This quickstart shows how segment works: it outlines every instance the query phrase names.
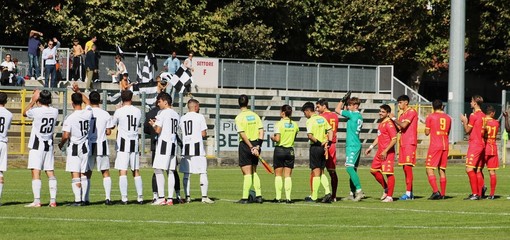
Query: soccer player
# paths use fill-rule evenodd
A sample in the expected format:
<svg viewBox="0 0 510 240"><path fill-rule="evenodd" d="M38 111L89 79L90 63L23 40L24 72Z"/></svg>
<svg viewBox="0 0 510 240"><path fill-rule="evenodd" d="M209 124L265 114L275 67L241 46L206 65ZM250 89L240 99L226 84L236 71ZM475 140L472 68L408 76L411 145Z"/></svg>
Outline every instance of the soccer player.
<svg viewBox="0 0 510 240"><path fill-rule="evenodd" d="M496 170L499 169L499 161L496 141L496 137L499 130L499 122L494 118L495 110L493 106L488 106L486 109L486 113L487 115L485 119L486 125L486 138L485 153L485 157L484 161L486 165L490 175L490 188L491 186L490 195L486 198L494 201L494 195L496 187L497 181L496 174Z"/></svg>
<svg viewBox="0 0 510 240"><path fill-rule="evenodd" d="M448 138L451 127L451 117L443 112L443 104L441 100L436 99L432 103L433 110L434 112L428 115L426 119L425 135L430 136L430 141L426 161L426 172L430 186L432 187L432 195L427 199L432 200L444 199L446 192L446 185L447 181L446 176L446 172L449 148L449 140ZM440 185L441 191L437 188L436 176L434 172L437 168L438 170L440 178Z"/></svg>
<svg viewBox="0 0 510 240"><path fill-rule="evenodd" d="M311 198L305 200L317 202L318 200L318 191L321 183L325 191L325 195L322 200L322 203L332 203L332 196L329 187L329 182L327 178L324 174L324 169L326 165L326 153L329 144L332 144L333 134L331 127L325 118L315 113L314 108L314 104L310 102L307 102L303 105L302 110L307 120L306 122L307 134L309 140L310 146L309 152L310 162L309 166L313 174L313 189Z"/></svg>
<svg viewBox="0 0 510 240"><path fill-rule="evenodd" d="M138 141L138 129L141 123L141 111L132 105L132 98L133 94L129 89L121 92L122 107L116 110L112 119L112 125L113 125L118 127L117 138L117 154L115 162L115 168L119 170L119 186L121 194L121 198L122 204L126 205L128 200L127 193L128 186L127 175L128 166L130 167L134 178L135 186L137 193L137 201L139 204L143 204L143 190L142 179L140 175L139 168Z"/></svg>
<svg viewBox="0 0 510 240"><path fill-rule="evenodd" d="M365 196L360 183L359 177L357 173L357 168L359 164L359 160L361 151L361 142L359 136L362 127L363 121L359 108L361 102L359 98L355 97L347 99L347 106L344 105L344 102L339 102L335 110L339 114L347 119L346 130L346 163L345 161L346 170L350 178L350 182L351 188L350 197L354 201L361 201Z"/></svg>
<svg viewBox="0 0 510 240"><path fill-rule="evenodd" d="M369 148L364 151L367 156L375 146L379 145L378 149L374 157L371 168L371 173L380 184L384 190L383 194L381 198L382 202L393 202L393 194L395 183L394 172L395 146L397 137L396 136L397 132L395 127L390 118L391 109L388 105L384 104L380 106L379 117L380 115L380 122L378 128L378 136L370 146ZM386 183L383 175L386 175L387 181Z"/></svg>
<svg viewBox="0 0 510 240"><path fill-rule="evenodd" d="M105 205L111 205L111 187L112 183L110 175L110 154L107 136L111 134L111 128L113 128L112 119L111 115L106 111L100 108L100 104L101 100L99 92L93 90L89 95L90 103L93 115L90 124L90 130L88 135L89 147L90 151L89 152L88 167L89 171L86 173L89 183L89 189L90 187L90 180L95 163L97 160L97 170L102 172L103 179L103 185L105 193ZM88 201L88 193L85 197L85 201Z"/></svg>
<svg viewBox="0 0 510 240"><path fill-rule="evenodd" d="M465 200L479 200L482 193L484 182L482 173L480 169L483 165L483 156L485 147L484 134L484 121L485 115L481 110L481 105L483 102L483 98L478 95L474 95L471 99L470 105L473 110L469 118L469 122L465 114L460 116L466 134L469 134L468 149L466 156L466 172L469 178L471 193Z"/></svg>
<svg viewBox="0 0 510 240"><path fill-rule="evenodd" d="M411 200L415 198L412 192L413 188L413 167L415 166L416 162L417 135L418 117L416 110L410 107L409 106L409 97L406 95L402 95L397 98L399 109L403 111L400 115L398 119L391 113L390 117L400 131L401 134L400 139L398 165L403 166L403 170L405 175L406 191L400 198L400 200Z"/></svg>
<svg viewBox="0 0 510 240"><path fill-rule="evenodd" d="M336 113L329 111L328 101L325 99L319 99L316 103L316 109L319 114L326 119L326 120L330 125L332 129L333 134L332 143L328 145L327 152L328 156L326 160L326 168L329 174L331 181L332 194L331 198L333 202L336 202L336 196L338 184L338 177L336 171L336 164L337 160L336 156L336 152L337 132L339 124L338 116Z"/></svg>
<svg viewBox="0 0 510 240"><path fill-rule="evenodd" d="M92 116L92 108L88 105L89 103L88 99L79 92L76 92L71 95L72 105L74 112L65 118L62 128L62 138L58 146L61 150L69 139L70 141L67 152L66 171L71 173L72 181L72 190L74 194L74 203L70 206L79 206L86 205L85 200L86 191L88 190L88 180L85 174L88 170L88 157L89 153L88 144L88 135L90 123ZM82 107L84 101L87 105L84 110Z"/></svg>
<svg viewBox="0 0 510 240"><path fill-rule="evenodd" d="M23 116L33 119L32 125L32 129L28 145L29 149L28 169L31 169L32 175L32 187L34 198L33 202L24 207L41 207L40 197L41 187L41 180L40 175L42 170L44 170L49 180L50 202L49 207L56 207L57 181L54 172L53 134L58 115L58 109L49 106L52 101L52 97L50 91L46 90L41 91L36 88L29 103L23 111ZM33 107L38 103L38 107Z"/></svg>
<svg viewBox="0 0 510 240"><path fill-rule="evenodd" d="M249 102L248 95L239 95L238 102L241 112L235 117L235 122L239 136L239 165L243 174L243 188L242 199L235 203L245 204L249 203L248 198L250 189L253 184L256 196L254 201L257 203L264 203L261 194L261 188L260 179L256 171L258 163L258 158L260 154L262 141L264 134L262 122L259 116L247 107Z"/></svg>
<svg viewBox="0 0 510 240"><path fill-rule="evenodd" d="M0 92L0 199L1 199L4 181L3 173L7 170L7 150L8 152L7 144L8 140L7 133L10 128L11 123L12 119L12 113L4 107L7 102L7 94L3 92Z"/></svg>
<svg viewBox="0 0 510 240"><path fill-rule="evenodd" d="M183 182L186 199L186 201L191 201L190 194L190 174L199 174L200 178L200 186L202 198L202 203L212 204L214 201L208 198L207 160L205 156L205 151L203 141L207 136L207 126L205 118L202 114L199 114L199 102L195 99L191 99L187 102L188 112L180 120L179 126L182 133L183 149L181 154L183 157L180 167L180 171L184 173Z"/></svg>
<svg viewBox="0 0 510 240"><path fill-rule="evenodd" d="M151 205L173 205L173 200L175 181L173 171L175 171L177 162L176 154L177 144L176 136L180 117L171 107L172 103L172 98L168 93L163 92L157 95L157 103L160 109L161 109L155 119L152 119L148 122L153 126L155 131L158 135L153 166L156 179L158 194L158 199ZM165 186L164 171L168 172L168 197L165 201Z"/></svg>
<svg viewBox="0 0 510 240"><path fill-rule="evenodd" d="M275 183L276 197L274 202L279 203L283 201L281 199L283 184L282 174L285 178L285 196L286 198L285 203L290 204L294 202L291 199L292 181L291 177L294 166L295 155L294 154L294 144L295 138L299 130L298 124L290 119L292 112L292 107L288 105L283 105L280 112L281 120L274 125L274 133L270 139L276 143L274 151L273 162L273 166L275 170Z"/></svg>

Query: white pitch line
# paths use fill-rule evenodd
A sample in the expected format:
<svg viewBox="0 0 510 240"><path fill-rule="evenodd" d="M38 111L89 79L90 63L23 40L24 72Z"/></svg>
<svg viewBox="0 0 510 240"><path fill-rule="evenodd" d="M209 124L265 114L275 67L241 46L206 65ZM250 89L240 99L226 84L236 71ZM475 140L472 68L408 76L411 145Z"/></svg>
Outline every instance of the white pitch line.
<svg viewBox="0 0 510 240"><path fill-rule="evenodd" d="M382 228L386 229L390 228L409 229L457 229L474 230L497 229L509 229L510 226L427 226L405 225L357 225L335 224L294 224L276 223L238 222L221 222L215 221L211 222L199 221L176 221L154 220L132 220L110 219L99 219L67 218L28 217L0 216L0 220L48 221L75 222L99 222L122 223L135 223L146 224L150 223L155 224L187 225L229 225L252 226L286 227L313 228L321 227L326 228Z"/></svg>

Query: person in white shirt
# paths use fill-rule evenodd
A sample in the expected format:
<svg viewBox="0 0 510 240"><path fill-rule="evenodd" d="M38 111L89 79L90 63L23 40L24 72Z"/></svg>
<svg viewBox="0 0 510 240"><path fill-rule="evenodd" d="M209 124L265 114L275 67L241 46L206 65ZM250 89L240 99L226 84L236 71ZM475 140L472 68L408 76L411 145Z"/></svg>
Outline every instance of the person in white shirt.
<svg viewBox="0 0 510 240"><path fill-rule="evenodd" d="M204 115L198 113L199 111L199 102L195 99L191 99L187 102L188 112L181 119L179 124L182 135L183 147L181 155L183 156L180 167L180 171L184 173L183 182L186 199L187 202L191 202L190 193L190 174L200 174L200 185L202 197L202 203L214 203L214 201L208 198L208 188L207 165L203 140L207 135L207 126Z"/></svg>
<svg viewBox="0 0 510 240"><path fill-rule="evenodd" d="M8 152L7 141L8 143L7 133L10 128L11 123L12 119L12 113L4 107L7 102L7 94L4 92L0 92L0 198L1 200L4 181L3 173L7 170L7 150Z"/></svg>
<svg viewBox="0 0 510 240"><path fill-rule="evenodd" d="M74 203L70 206L76 206L89 205L85 200L85 196L88 189L88 182L85 174L88 170L88 156L89 152L88 145L88 135L92 113L92 108L88 105L90 104L87 97L78 92L76 92L71 95L72 105L74 112L67 116L63 123L62 130L62 138L58 146L61 150L69 139L69 145L66 150L67 154L66 171L71 173L72 179L72 190L74 194ZM87 106L82 108L84 101Z"/></svg>
<svg viewBox="0 0 510 240"><path fill-rule="evenodd" d="M54 88L57 86L56 83L56 72L57 54L57 50L60 46L60 42L56 39L58 38L52 38L54 39L48 41L48 47L44 49L42 53L42 57L45 62L45 81L44 86L45 88L50 87ZM51 73L51 85L48 85L50 82L49 76Z"/></svg>
<svg viewBox="0 0 510 240"><path fill-rule="evenodd" d="M23 111L23 116L33 119L32 124L32 130L30 136L28 147L29 147L28 169L31 169L32 175L32 187L34 198L33 202L24 207L41 207L40 197L41 185L41 180L40 175L42 170L44 170L49 180L50 202L49 207L56 207L57 181L54 173L53 135L55 126L57 122L58 113L58 109L49 106L52 101L51 93L47 90L41 90L36 89L34 92L30 102ZM39 107L33 108L36 103L37 103Z"/></svg>
<svg viewBox="0 0 510 240"><path fill-rule="evenodd" d="M152 205L173 205L173 200L175 180L173 171L176 169L177 160L176 156L177 144L177 131L180 116L171 108L172 102L171 96L167 92L162 92L157 97L157 103L160 110L155 119L149 120L149 124L153 127L155 131L158 135L153 166L158 190L158 198ZM168 197L165 201L164 195L165 191L164 190L165 181L164 176L164 171L168 171Z"/></svg>
<svg viewBox="0 0 510 240"><path fill-rule="evenodd" d="M6 54L4 58L4 61L0 64L1 76L1 83L4 85L13 85L14 81L14 71L16 67L14 62L12 60L11 54Z"/></svg>
<svg viewBox="0 0 510 240"><path fill-rule="evenodd" d="M121 92L122 107L116 110L112 119L112 124L118 127L117 134L117 154L115 162L115 168L119 170L119 186L121 194L121 198L122 204L127 204L128 199L127 194L128 183L127 178L127 171L129 166L133 174L136 189L138 197L137 200L139 204L143 204L143 190L142 179L139 172L138 129L141 124L141 111L132 105L132 100L133 92L126 90Z"/></svg>

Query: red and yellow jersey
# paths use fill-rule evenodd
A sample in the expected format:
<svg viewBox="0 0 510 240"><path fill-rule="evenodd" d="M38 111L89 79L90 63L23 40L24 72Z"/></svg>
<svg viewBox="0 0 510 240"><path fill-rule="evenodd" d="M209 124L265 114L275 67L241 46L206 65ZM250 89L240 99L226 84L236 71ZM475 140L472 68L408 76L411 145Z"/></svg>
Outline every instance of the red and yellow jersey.
<svg viewBox="0 0 510 240"><path fill-rule="evenodd" d="M400 141L400 145L417 145L417 136L418 120L418 116L416 110L412 108L409 108L406 110L400 115L398 120L401 122L407 122L410 124L404 130L403 128L399 131L401 132Z"/></svg>
<svg viewBox="0 0 510 240"><path fill-rule="evenodd" d="M339 119L337 114L328 110L322 113L321 116L324 117L332 128L333 133L333 137L332 142L335 143L337 142L337 132L339 123Z"/></svg>
<svg viewBox="0 0 510 240"><path fill-rule="evenodd" d="M378 151L381 151L387 148L391 141L396 138L397 131L395 126L393 122L392 122L390 118L386 118L379 124L378 129L378 142L379 148L378 146ZM394 152L394 147L393 147L388 151L390 152Z"/></svg>
<svg viewBox="0 0 510 240"><path fill-rule="evenodd" d="M468 126L472 127L472 129L469 138L469 146L485 145L485 142L483 137L484 133L484 124L485 114L479 109L470 115L469 120Z"/></svg>
<svg viewBox="0 0 510 240"><path fill-rule="evenodd" d="M499 126L500 126L498 121L490 117L486 117L485 119L486 123L487 139L485 150L485 155L497 155L497 150L496 137L499 130Z"/></svg>
<svg viewBox="0 0 510 240"><path fill-rule="evenodd" d="M449 141L448 137L451 127L451 117L442 111L435 111L435 112L427 116L425 124L426 124L426 129L429 129L430 133L430 140L429 149L436 150L449 150Z"/></svg>

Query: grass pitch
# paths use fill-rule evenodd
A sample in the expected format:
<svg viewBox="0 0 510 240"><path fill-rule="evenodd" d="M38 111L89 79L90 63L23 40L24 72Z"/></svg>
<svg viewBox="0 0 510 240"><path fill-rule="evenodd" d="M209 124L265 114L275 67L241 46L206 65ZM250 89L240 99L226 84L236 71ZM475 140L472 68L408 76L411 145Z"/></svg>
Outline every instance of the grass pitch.
<svg viewBox="0 0 510 240"><path fill-rule="evenodd" d="M189 204L169 206L152 206L148 203L152 196L151 185L151 169L142 170L146 204L141 206L136 204L103 206L104 193L100 174L95 171L92 179L91 194L92 205L84 207L69 207L64 204L73 200L70 175L62 170L55 171L58 181L58 208L43 207L36 209L28 209L23 206L32 201L30 170L12 168L4 173L5 182L0 215L0 239L164 239L172 238L187 239L308 239L320 238L341 239L420 239L431 238L462 239L476 237L490 237L494 239L507 239L510 233L510 201L505 198L510 193L508 169L498 170L498 185L496 195L502 196L495 200L463 201L470 191L467 177L462 166L449 166L447 173L448 177L447 194L450 198L438 201L427 200L431 193L423 167L416 167L414 186L416 199L411 201L396 201L392 203L380 203L379 198L383 192L365 166L359 169L362 186L368 198L361 202L341 201L331 204L312 204L301 201L309 192L309 169L302 167L296 168L293 174L293 189L292 194L295 204L276 204L272 203L240 205L232 203L241 198L242 178L239 168L209 168L209 196L217 202L211 205L199 203L200 192L198 175L193 175L191 181L192 197L197 200ZM271 201L274 197L274 177L260 170L264 200ZM347 175L344 168L338 168L339 182L339 197L345 197L348 193ZM404 181L402 169L396 168L396 185L394 197L398 198L404 192ZM112 200L120 199L118 187L118 173L112 171ZM47 178L43 176L42 202L47 204L49 200ZM129 176L129 199L135 200L135 192L133 179Z"/></svg>

